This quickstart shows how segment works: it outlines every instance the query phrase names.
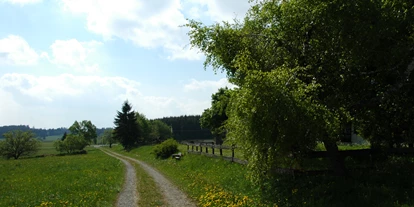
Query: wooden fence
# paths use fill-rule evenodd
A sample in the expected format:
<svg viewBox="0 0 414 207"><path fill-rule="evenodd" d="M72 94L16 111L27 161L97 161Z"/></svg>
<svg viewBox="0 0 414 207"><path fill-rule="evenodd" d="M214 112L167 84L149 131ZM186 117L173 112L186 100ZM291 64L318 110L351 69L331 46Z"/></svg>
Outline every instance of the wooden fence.
<svg viewBox="0 0 414 207"><path fill-rule="evenodd" d="M181 144L187 145L187 152L193 154L201 154L212 157L220 157L226 160L244 165L248 164L248 161L239 159L234 156L237 146L232 146L216 145L208 143L191 143L185 142ZM368 149L350 150L338 151L338 156L343 158L348 157L367 157L374 156L382 154L387 156L391 155L402 156L414 156L414 148L392 148L390 149ZM304 170L285 168L279 168L275 169L276 173L283 174L297 175L304 174L311 175L324 174L328 174L332 173L332 170ZM306 157L311 158L328 158L332 155L325 151L314 151L306 155ZM223 155L223 150L231 151L231 156L227 156Z"/></svg>
<svg viewBox="0 0 414 207"><path fill-rule="evenodd" d="M191 143L185 142L184 145L187 145L187 152L193 154L203 154L212 157L220 157L224 159L229 161L234 162L241 164L245 164L249 163L245 160L242 160L235 157L234 155L237 148L236 146L231 146L217 145L205 143ZM227 156L223 155L223 150L226 150L231 151L231 156Z"/></svg>

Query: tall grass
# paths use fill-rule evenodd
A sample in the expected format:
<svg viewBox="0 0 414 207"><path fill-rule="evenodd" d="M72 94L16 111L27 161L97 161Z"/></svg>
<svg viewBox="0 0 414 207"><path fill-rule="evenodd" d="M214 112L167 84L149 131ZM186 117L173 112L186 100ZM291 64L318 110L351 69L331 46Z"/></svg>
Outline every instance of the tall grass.
<svg viewBox="0 0 414 207"><path fill-rule="evenodd" d="M16 160L6 160L0 159L0 206L113 206L117 196L122 187L124 172L124 166L120 161L105 154L99 150L88 148L88 154L83 155L63 156L53 156L37 158L31 158Z"/></svg>

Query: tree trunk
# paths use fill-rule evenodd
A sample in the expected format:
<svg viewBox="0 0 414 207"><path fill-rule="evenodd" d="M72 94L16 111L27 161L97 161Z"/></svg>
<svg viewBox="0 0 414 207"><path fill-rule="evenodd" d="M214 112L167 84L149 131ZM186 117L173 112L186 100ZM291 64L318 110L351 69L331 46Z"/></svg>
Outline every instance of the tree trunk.
<svg viewBox="0 0 414 207"><path fill-rule="evenodd" d="M324 144L327 151L329 155L331 162L331 166L335 175L342 176L343 176L347 175L347 171L345 167L344 158L339 155L339 151L335 141L324 141Z"/></svg>

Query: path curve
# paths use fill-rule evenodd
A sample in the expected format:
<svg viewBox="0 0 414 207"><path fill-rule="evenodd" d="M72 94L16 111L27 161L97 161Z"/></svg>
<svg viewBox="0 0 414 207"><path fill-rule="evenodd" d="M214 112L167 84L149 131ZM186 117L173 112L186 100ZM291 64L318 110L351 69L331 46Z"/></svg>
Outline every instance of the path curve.
<svg viewBox="0 0 414 207"><path fill-rule="evenodd" d="M118 197L116 206L119 207L136 207L138 199L137 192L136 172L134 167L133 167L129 161L113 154L110 151L102 150L104 153L108 154L108 155L120 160L125 164L126 168L125 180L123 186L123 188L121 192Z"/></svg>
<svg viewBox="0 0 414 207"><path fill-rule="evenodd" d="M196 207L196 206L187 196L160 173L156 170L144 162L133 158L116 153L111 151L110 153L111 153L116 156L122 158L135 162L141 165L144 170L152 177L164 196L165 201L167 205L167 206L176 207Z"/></svg>

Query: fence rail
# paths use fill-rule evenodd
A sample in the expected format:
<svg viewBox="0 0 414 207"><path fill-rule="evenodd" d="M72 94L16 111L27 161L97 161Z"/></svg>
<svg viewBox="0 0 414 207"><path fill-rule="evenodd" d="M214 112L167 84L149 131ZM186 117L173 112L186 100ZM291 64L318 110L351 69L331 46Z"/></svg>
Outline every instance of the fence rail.
<svg viewBox="0 0 414 207"><path fill-rule="evenodd" d="M183 142L182 144L187 145L187 152L191 154L202 154L211 157L220 157L225 160L245 165L249 162L246 160L239 159L235 157L235 151L239 147L235 146L217 145L205 143L193 143ZM382 154L385 155L410 156L414 156L414 148L391 148L389 149L368 149L350 150L338 151L337 154L340 157L366 157L378 155ZM330 174L334 171L330 170L304 170L300 169L280 168L276 168L274 172L281 174L297 175L304 174L309 175L326 174ZM309 153L304 157L311 158L328 158L332 156L329 152L325 151L314 151ZM223 150L231 150L231 156L227 156L223 155Z"/></svg>
<svg viewBox="0 0 414 207"><path fill-rule="evenodd" d="M188 143L186 142L181 144L187 145L187 152L193 154L201 154L206 155L212 157L220 157L224 159L225 160L245 165L248 164L248 161L236 158L235 155L235 149L237 149L237 146L216 145L212 144L200 143ZM223 155L223 150L230 150L231 152L231 156L227 156Z"/></svg>

